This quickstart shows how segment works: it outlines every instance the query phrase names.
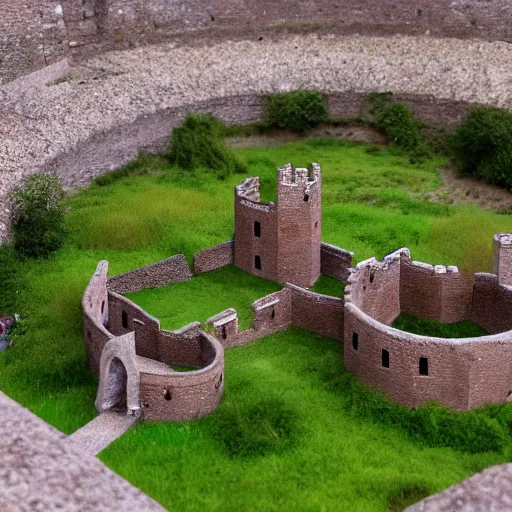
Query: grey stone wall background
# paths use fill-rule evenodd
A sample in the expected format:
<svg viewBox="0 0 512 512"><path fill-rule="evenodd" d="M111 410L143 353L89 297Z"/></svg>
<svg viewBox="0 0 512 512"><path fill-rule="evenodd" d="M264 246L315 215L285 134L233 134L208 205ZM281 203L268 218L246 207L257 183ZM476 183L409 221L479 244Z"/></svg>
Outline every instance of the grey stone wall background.
<svg viewBox="0 0 512 512"><path fill-rule="evenodd" d="M422 0L418 2L406 0L246 0L11 0L0 3L0 84L47 65L65 56L75 57L77 61L105 50L132 48L136 46L173 40L179 35L193 31L206 31L206 37L215 38L217 32L228 32L236 38L267 29L271 32L279 26L293 30L322 29L344 34L385 35L396 34L429 34L446 37L478 38L489 40L512 41L512 6L508 0Z"/></svg>

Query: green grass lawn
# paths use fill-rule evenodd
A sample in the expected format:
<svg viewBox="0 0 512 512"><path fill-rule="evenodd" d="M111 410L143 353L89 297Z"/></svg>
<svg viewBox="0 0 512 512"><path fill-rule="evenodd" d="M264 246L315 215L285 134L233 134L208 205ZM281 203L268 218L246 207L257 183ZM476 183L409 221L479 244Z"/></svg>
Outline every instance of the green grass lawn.
<svg viewBox="0 0 512 512"><path fill-rule="evenodd" d="M356 382L343 368L338 343L295 329L226 353L226 394L217 413L200 421L181 425L164 424L142 425L126 434L100 456L106 463L162 503L177 510L385 510L388 505L398 509L407 495L411 501L461 480L481 468L510 459L512 445L507 424L511 415L510 404L461 415L432 406L412 411L396 405ZM233 238L233 187L246 177L238 174L221 181L205 172L179 173L157 158L145 157L128 169L133 175L87 188L67 201L69 240L51 260L20 263L23 279L17 294L18 311L25 317L15 333L16 346L0 355L0 389L67 434L72 432L95 416L94 401L97 383L87 366L82 331L81 296L99 260L108 258L112 275L183 252L191 263L194 252ZM458 265L462 271L491 270L493 233L512 231L512 217L472 208L427 202L427 194L441 184L436 168L447 163L440 157L417 166L392 151L332 140L319 139L291 143L273 148L238 149L237 154L247 162L251 176L261 176L263 200L275 199L275 168L289 161L300 167L317 160L323 168L323 240L354 252L356 262L374 255L380 257L404 245L410 248L414 259L436 264ZM250 320L250 302L280 287L227 268L160 290L137 294L137 301L161 318L163 327L178 327L186 321L201 320L228 307L237 307L243 326ZM341 284L323 277L312 289L341 296Z"/></svg>
<svg viewBox="0 0 512 512"><path fill-rule="evenodd" d="M199 421L185 424L141 424L103 451L99 458L124 477L156 498L169 510L190 511L301 511L326 510L375 511L397 510L470 475L484 466L504 459L498 454L465 454L446 448L429 448L426 443L413 440L403 430L358 418L351 410L353 404L350 399L352 380L343 370L339 342L294 328L244 347L226 350L226 391L220 407L214 414ZM402 501L401 495L409 496L409 500Z"/></svg>
<svg viewBox="0 0 512 512"><path fill-rule="evenodd" d="M445 338L465 338L483 336L488 335L487 331L478 325L470 321L465 321L452 324L443 324L436 321L418 318L408 314L402 314L393 322L392 327L404 331L427 336Z"/></svg>
<svg viewBox="0 0 512 512"><path fill-rule="evenodd" d="M210 317L229 308L233 308L237 310L239 318L239 329L244 330L251 327L253 318L251 304L257 299L283 288L279 284L256 277L231 265L220 269L193 277L190 281L141 291L126 296L132 300L161 321L161 327L165 329L178 329L187 324L194 321L204 322Z"/></svg>

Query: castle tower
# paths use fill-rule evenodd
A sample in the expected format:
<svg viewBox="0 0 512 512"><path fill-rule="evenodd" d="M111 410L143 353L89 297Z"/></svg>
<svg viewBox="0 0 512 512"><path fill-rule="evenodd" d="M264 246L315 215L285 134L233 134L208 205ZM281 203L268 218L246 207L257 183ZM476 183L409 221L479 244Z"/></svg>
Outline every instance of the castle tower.
<svg viewBox="0 0 512 512"><path fill-rule="evenodd" d="M321 172L319 164L312 164L310 169L299 168L295 169L290 163L277 170L277 204L272 203L264 204L260 203L259 178L250 178L235 188L235 225L234 262L236 266L252 274L281 283L290 283L303 287L311 287L320 275L321 221Z"/></svg>
<svg viewBox="0 0 512 512"><path fill-rule="evenodd" d="M278 170L277 206L278 282L288 282L304 287L311 287L320 275L321 217L321 170L318 164L313 163L309 169L299 168L294 169L290 163Z"/></svg>
<svg viewBox="0 0 512 512"><path fill-rule="evenodd" d="M493 271L498 277L499 284L512 286L512 234L495 234L493 238L494 257L493 264Z"/></svg>

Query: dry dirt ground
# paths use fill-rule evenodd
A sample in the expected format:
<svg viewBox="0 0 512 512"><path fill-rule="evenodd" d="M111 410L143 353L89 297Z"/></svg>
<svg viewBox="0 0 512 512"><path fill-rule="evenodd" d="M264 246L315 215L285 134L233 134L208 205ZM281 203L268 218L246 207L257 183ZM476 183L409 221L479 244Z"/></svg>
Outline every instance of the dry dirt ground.
<svg viewBox="0 0 512 512"><path fill-rule="evenodd" d="M241 136L229 137L228 144L232 147L238 148L247 147L271 147L279 145L286 142L305 140L318 137L332 137L350 141L382 145L386 144L386 137L377 131L369 127L357 125L344 125L342 126L321 126L309 131L304 134L298 134L288 130L276 130L260 135Z"/></svg>
<svg viewBox="0 0 512 512"><path fill-rule="evenodd" d="M483 182L467 177L458 177L454 168L440 168L439 171L443 182L442 186L431 194L432 199L439 202L447 202L452 204L475 203L484 209L498 210L504 213L512 213L512 193L501 187L487 184Z"/></svg>
<svg viewBox="0 0 512 512"><path fill-rule="evenodd" d="M473 203L485 209L496 210L506 213L512 213L512 193L501 187L489 184L467 177L458 177L454 168L440 168L439 172L443 183L441 187L426 196L433 201L454 204L464 204ZM322 126L303 135L299 135L290 131L277 131L262 135L238 136L228 138L228 144L232 147L238 148L245 147L272 147L286 142L309 139L322 136L338 138L351 141L382 145L386 145L386 139L384 135L369 127L357 125L347 125L345 126Z"/></svg>

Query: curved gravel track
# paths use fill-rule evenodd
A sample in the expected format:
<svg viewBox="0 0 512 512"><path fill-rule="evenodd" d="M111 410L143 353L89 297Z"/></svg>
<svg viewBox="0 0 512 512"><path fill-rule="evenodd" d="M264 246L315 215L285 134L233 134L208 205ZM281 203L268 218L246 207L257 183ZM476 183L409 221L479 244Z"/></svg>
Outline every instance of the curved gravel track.
<svg viewBox="0 0 512 512"><path fill-rule="evenodd" d="M305 88L315 88L328 92L388 90L398 93L433 96L437 98L494 105L506 108L512 108L512 45L507 43L397 36L391 38L322 36L312 34L272 40L224 42L212 46L176 47L170 44L104 54L72 69L70 81L26 91L20 94L0 89L0 241L6 233L8 190L25 174L42 170L55 157L69 152L95 134L107 133L117 126L134 122L142 116L156 113L167 109L222 97Z"/></svg>

